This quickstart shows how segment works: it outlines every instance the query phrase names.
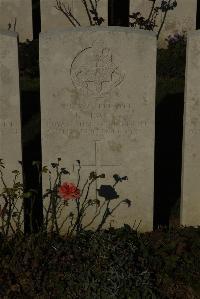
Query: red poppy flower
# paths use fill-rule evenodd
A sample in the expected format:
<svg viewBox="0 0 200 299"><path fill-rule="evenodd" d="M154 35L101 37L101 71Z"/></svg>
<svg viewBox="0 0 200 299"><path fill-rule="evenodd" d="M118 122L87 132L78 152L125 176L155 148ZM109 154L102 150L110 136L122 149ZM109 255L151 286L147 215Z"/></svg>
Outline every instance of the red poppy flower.
<svg viewBox="0 0 200 299"><path fill-rule="evenodd" d="M58 195L62 198L66 200L78 198L80 197L80 190L72 183L68 183L66 182L62 184L58 189Z"/></svg>

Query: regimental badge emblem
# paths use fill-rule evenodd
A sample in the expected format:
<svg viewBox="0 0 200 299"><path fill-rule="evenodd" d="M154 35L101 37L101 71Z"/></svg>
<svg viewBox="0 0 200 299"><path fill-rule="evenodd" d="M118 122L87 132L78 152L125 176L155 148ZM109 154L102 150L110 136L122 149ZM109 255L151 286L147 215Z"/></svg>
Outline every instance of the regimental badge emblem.
<svg viewBox="0 0 200 299"><path fill-rule="evenodd" d="M96 97L103 97L108 94L112 89L121 84L125 76L119 68L113 61L113 56L110 49L105 47L104 49L97 50L92 47L88 47L79 52L73 60L71 65L70 72L71 77L73 84L79 93Z"/></svg>

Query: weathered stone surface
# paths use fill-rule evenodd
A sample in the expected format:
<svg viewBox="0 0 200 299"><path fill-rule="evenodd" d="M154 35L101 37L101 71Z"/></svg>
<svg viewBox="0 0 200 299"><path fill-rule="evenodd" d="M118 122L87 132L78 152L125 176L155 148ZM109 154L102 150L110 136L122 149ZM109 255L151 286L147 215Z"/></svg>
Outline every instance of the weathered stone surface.
<svg viewBox="0 0 200 299"><path fill-rule="evenodd" d="M167 48L168 43L164 40L169 36L167 35L172 35L176 33L181 33L186 30L186 37L188 31L196 29L196 18L197 4L197 0L177 0L177 7L174 8L174 10L169 10L167 13L166 19L158 40L158 48ZM145 19L149 16L151 9L152 5L152 1L140 0L130 0L130 13L139 11ZM159 10L159 14L156 18L156 24L159 27L155 27L154 32L158 32L163 19L164 13ZM161 5L161 0L156 0L155 7ZM174 1L172 0L171 3Z"/></svg>
<svg viewBox="0 0 200 299"><path fill-rule="evenodd" d="M186 75L185 96L184 119L184 127L182 169L182 188L181 211L181 224L195 226L200 225L200 202L199 198L200 194L200 86L199 82L200 66L200 30L195 31L191 31L188 35L186 62Z"/></svg>
<svg viewBox="0 0 200 299"><path fill-rule="evenodd" d="M44 32L54 29L62 29L68 27L73 27L73 26L63 13L59 11L55 8L56 4L56 0L41 0L41 31ZM63 1L59 1L64 4L66 8L70 7L71 11L71 12L76 19L77 19L81 26L89 26L90 24L89 19L87 15L87 13L83 5L82 1L78 0L61 0ZM104 18L105 20L102 25L107 25L108 5L108 4L107 0L99 0L98 5L98 10L99 16ZM88 6L91 10L91 6L89 5L89 1L87 0ZM73 21L76 26L78 26L78 24L74 21Z"/></svg>
<svg viewBox="0 0 200 299"><path fill-rule="evenodd" d="M19 81L18 59L17 38L17 34L15 33L0 31L0 159L2 159L6 168L0 168L3 173L3 177L4 181L9 188L13 187L13 181L15 174L11 171L16 170L21 171L21 165L17 162L22 160L21 137L20 110ZM15 200L16 209L20 210L22 205L22 199ZM5 201L1 195L0 200L1 209L5 206ZM0 192L2 193L4 186L1 178L0 181ZM11 223L15 230L16 226L12 218ZM16 180L22 182L21 174ZM2 226L2 219L0 216L0 223ZM22 216L20 222L24 221ZM23 232L23 224L21 228ZM17 211L15 208L13 211ZM16 216L14 220L17 220Z"/></svg>
<svg viewBox="0 0 200 299"><path fill-rule="evenodd" d="M156 73L156 38L154 33L119 27L85 28L54 31L40 35L41 114L42 146L43 165L49 165L61 156L61 166L66 168L72 173L69 177L65 176L62 182L67 181L77 183L77 173L76 160L80 160L82 166L80 185L81 190L90 172L96 170L98 175L105 172L106 178L98 179L98 185L111 185L115 183L113 175L127 176L128 180L118 183L115 188L120 198L110 201L111 210L122 200L128 198L132 204L130 208L123 202L113 213L114 218L109 218L104 227L108 227L111 219L113 227L119 227L126 223L137 226L142 219L139 230L144 231L152 230L153 221L154 151L154 120ZM89 207L83 222L84 226L88 224L95 213L95 207ZM75 209L75 200L70 200L68 208L65 207L65 216L69 213L70 209ZM102 218L105 208L105 204L103 210L94 223L89 228L96 228ZM49 187L48 175L44 173L43 182L43 192ZM95 198L96 194L94 185L91 195ZM104 198L97 195L102 206ZM47 208L49 199L44 200Z"/></svg>
<svg viewBox="0 0 200 299"><path fill-rule="evenodd" d="M26 39L32 40L33 36L32 21L32 1L30 0L0 0L0 29L7 30L8 30L10 24L11 26L10 31L16 31L19 35L19 40L22 42L26 41ZM15 27L15 22L16 22L16 26Z"/></svg>

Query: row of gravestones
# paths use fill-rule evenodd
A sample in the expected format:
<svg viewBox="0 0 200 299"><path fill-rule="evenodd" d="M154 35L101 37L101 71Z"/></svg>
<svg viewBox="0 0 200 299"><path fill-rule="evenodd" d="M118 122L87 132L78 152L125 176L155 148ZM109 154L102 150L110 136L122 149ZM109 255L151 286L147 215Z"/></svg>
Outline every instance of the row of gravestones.
<svg viewBox="0 0 200 299"><path fill-rule="evenodd" d="M119 227L126 223L130 225L141 222L139 229L143 231L150 231L153 227L154 169L155 101L156 77L156 61L157 43L155 34L147 31L120 27L88 28L81 28L40 34L40 77L41 113L42 164L50 167L52 162L56 162L58 157L62 158L60 166L67 168L71 174L65 176L62 182L67 181L77 184L78 176L78 165L75 160L81 160L81 174L79 188L82 189L90 171L97 171L97 174L105 173L106 177L98 179L97 184L93 184L89 198L98 198L103 205L104 199L97 190L101 185L108 186L113 186L115 182L112 175L127 176L128 180L121 181L114 187L119 197L110 201L109 206L110 210L120 204L104 227L112 226ZM200 224L200 89L199 79L200 67L200 31L189 32L187 44L187 55L185 97L184 132L183 148L181 218L181 224L195 226ZM0 37L0 157L5 163L6 169L0 168L4 174L4 182L12 187L12 170L20 168L17 161L22 160L21 144L19 80L18 67L17 36L13 33L1 31ZM69 206L65 206L59 219L59 225L70 211L76 211L76 201L70 200ZM82 224L87 226L96 213L96 206L89 206ZM49 178L47 173L43 175L43 193L49 186ZM102 218L105 206L100 214L89 228L95 228ZM128 199L132 202L129 208L124 202L120 203L123 199ZM49 206L49 198L44 200L44 208ZM20 198L15 206L20 209L22 202ZM2 195L0 201L1 207L5 204ZM52 179L56 178L53 170ZM1 180L1 191L4 186Z"/></svg>
<svg viewBox="0 0 200 299"><path fill-rule="evenodd" d="M13 30L19 33L20 41L24 41L27 39L32 40L33 35L32 31L32 0L0 0L0 29L7 30L10 23L10 30ZM177 7L173 10L169 11L159 38L158 43L158 47L167 47L167 41L164 40L168 35L177 32L196 30L196 22L197 0L177 0ZM40 0L41 12L41 31L45 32L52 29L61 29L67 26L72 26L63 13L62 13L55 8L56 4L56 0ZM79 23L83 26L89 26L89 21L81 0L64 0L58 1L64 4L66 8L69 6L73 15L78 19ZM130 13L139 11L147 19L152 6L152 2L147 0L130 0ZM104 25L108 25L108 0L99 0L98 5L98 9L99 15L105 19ZM160 13L156 19L158 27L154 28L157 32L162 22L164 16L164 12ZM160 6L161 1L157 0L154 6Z"/></svg>

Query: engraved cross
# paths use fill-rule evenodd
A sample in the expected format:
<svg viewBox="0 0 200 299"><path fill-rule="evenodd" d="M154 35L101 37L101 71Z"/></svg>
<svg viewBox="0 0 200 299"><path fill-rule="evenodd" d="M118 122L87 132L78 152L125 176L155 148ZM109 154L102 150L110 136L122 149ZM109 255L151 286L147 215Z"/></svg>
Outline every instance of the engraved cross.
<svg viewBox="0 0 200 299"><path fill-rule="evenodd" d="M95 163L93 164L84 164L82 165L81 163L81 166L86 167L91 166L89 167L94 166L95 168L95 172L97 173L98 166L99 167L103 167L116 166L120 166L120 164L116 165L115 163L115 165L111 164L101 164L97 156L97 142L102 140L94 140L95 144ZM95 181L96 185L96 200L97 198L97 180Z"/></svg>
<svg viewBox="0 0 200 299"><path fill-rule="evenodd" d="M99 94L101 92L103 87L103 83L108 83L112 81L112 76L113 70L112 68L104 67L96 67L95 71L94 69L93 79L86 79L85 83L94 83L96 88L96 90Z"/></svg>

